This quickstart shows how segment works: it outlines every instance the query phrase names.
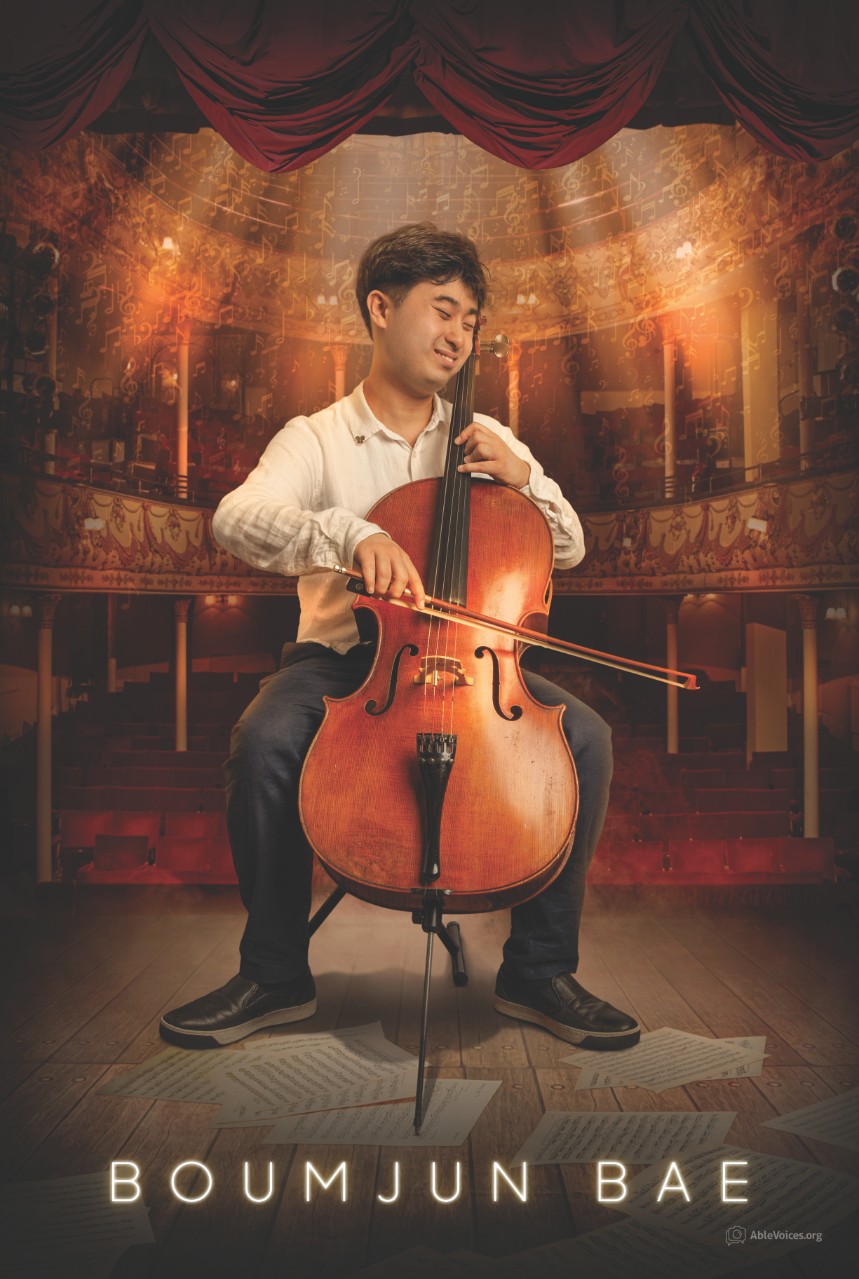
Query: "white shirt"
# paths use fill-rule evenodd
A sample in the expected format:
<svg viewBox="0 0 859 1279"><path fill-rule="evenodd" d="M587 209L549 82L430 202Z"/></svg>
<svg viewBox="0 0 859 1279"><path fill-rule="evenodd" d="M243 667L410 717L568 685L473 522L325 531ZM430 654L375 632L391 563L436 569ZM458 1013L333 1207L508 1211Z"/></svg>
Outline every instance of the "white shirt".
<svg viewBox="0 0 859 1279"><path fill-rule="evenodd" d="M359 641L352 606L356 597L346 590L344 577L326 570L335 565L352 566L355 546L369 535L385 531L363 517L380 498L405 483L443 475L452 405L435 395L432 417L413 445L378 421L368 404L361 384L349 395L320 412L290 420L271 440L255 469L240 487L223 498L213 517L213 534L225 548L257 568L287 575L299 575L298 592L301 608L298 641L315 641L343 653ZM489 417L476 413L473 419L499 434L512 451L531 466L529 482L521 491L539 506L552 528L557 566L574 567L585 554L582 524L554 481L550 480L527 448L508 428Z"/></svg>

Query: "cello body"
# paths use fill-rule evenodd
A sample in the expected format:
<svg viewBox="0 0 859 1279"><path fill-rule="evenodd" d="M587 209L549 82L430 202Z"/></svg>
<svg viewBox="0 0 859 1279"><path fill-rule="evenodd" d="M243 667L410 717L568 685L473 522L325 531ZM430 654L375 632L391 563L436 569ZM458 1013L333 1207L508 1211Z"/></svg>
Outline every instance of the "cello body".
<svg viewBox="0 0 859 1279"><path fill-rule="evenodd" d="M360 690L346 699L325 698L326 715L305 760L300 789L300 812L307 838L328 873L351 893L372 903L403 910L420 910L428 893L448 911L475 912L515 905L538 894L562 869L573 840L578 803L575 767L560 724L564 708L543 706L528 693L520 674L516 639L441 624L415 610L389 608L370 597L355 603L374 612L379 635L374 665ZM536 504L515 489L484 480L469 481L468 552L462 556L469 608L519 625L548 614L553 558L552 531ZM405 549L425 582L432 583L433 534L444 499L444 478L417 481L392 491L366 515ZM455 758L439 766L445 774L440 799L429 801L417 741L434 744L455 740ZM436 849L428 875L427 847L434 826Z"/></svg>

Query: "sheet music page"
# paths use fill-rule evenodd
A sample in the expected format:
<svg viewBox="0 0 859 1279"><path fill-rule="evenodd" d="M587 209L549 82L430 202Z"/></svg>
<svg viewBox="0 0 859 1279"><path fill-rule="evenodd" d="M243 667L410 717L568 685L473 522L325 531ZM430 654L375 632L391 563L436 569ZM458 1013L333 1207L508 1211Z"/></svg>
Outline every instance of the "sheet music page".
<svg viewBox="0 0 859 1279"><path fill-rule="evenodd" d="M660 1204L655 1200L669 1170L670 1160L664 1160L631 1179L627 1199L617 1204L618 1210L652 1224L690 1233L716 1242L724 1239L728 1227L789 1233L822 1231L859 1207L859 1180L823 1166L726 1145L676 1161L691 1202L686 1202L682 1193L667 1191ZM720 1191L722 1161L746 1161L744 1166L729 1168L727 1175L733 1180L744 1179L747 1184L727 1186L730 1197L748 1199L747 1203L722 1203ZM767 1245L760 1240L761 1254ZM773 1240L773 1247L786 1241Z"/></svg>
<svg viewBox="0 0 859 1279"><path fill-rule="evenodd" d="M7 1184L2 1188L2 1235L0 1241L0 1269L5 1277L27 1279L64 1279L68 1276L83 1279L106 1279L121 1255L131 1246L155 1242L146 1205L141 1198L136 1203L111 1203L109 1173L105 1171L49 1180Z"/></svg>
<svg viewBox="0 0 859 1279"><path fill-rule="evenodd" d="M737 1046L752 1051L755 1055L752 1059L699 1078L716 1079L728 1079L748 1077L759 1077L762 1073L764 1060L767 1055L765 1051L766 1040L765 1036L722 1039L715 1042ZM614 1067L606 1066L603 1053L597 1061L581 1070L575 1084L575 1090L591 1090L604 1087L624 1086L628 1083ZM661 1088L651 1091L665 1091Z"/></svg>
<svg viewBox="0 0 859 1279"><path fill-rule="evenodd" d="M214 1085L212 1077L222 1057L238 1055L234 1049L215 1049L204 1052L192 1052L176 1047L170 1047L112 1079L98 1090L98 1095L116 1095L205 1104L218 1104L223 1098L223 1085Z"/></svg>
<svg viewBox="0 0 859 1279"><path fill-rule="evenodd" d="M238 1082L264 1070L269 1062L273 1081L291 1067L296 1081L303 1080L310 1096L345 1088L395 1070L414 1058L382 1036L380 1022L368 1026L262 1041L260 1045L193 1052L172 1046L109 1081L98 1093L207 1104L233 1103L247 1098L248 1089ZM259 1105L275 1106L279 1101L276 1090L259 1098ZM293 1092L296 1098L306 1095L297 1086Z"/></svg>
<svg viewBox="0 0 859 1279"><path fill-rule="evenodd" d="M403 1069L382 1073L346 1089L309 1098L294 1097L292 1101L281 1100L270 1106L264 1098L274 1096L278 1090L289 1092L289 1080L281 1075L275 1080L270 1079L272 1062L253 1063L250 1069L242 1073L242 1096L234 1100L228 1093L227 1101L212 1122L214 1128L235 1128L270 1125L281 1117L410 1100L416 1097L417 1065L412 1063ZM252 1092L256 1079L259 1083L258 1100L245 1100Z"/></svg>
<svg viewBox="0 0 859 1279"><path fill-rule="evenodd" d="M547 1112L514 1158L512 1164L594 1163L601 1159L615 1159L631 1163L650 1163L670 1155L675 1157L723 1144L737 1112L691 1112Z"/></svg>
<svg viewBox="0 0 859 1279"><path fill-rule="evenodd" d="M859 1153L859 1087L847 1092L764 1122L762 1126L787 1131L854 1151Z"/></svg>
<svg viewBox="0 0 859 1279"><path fill-rule="evenodd" d="M414 1106L408 1103L354 1108L293 1117L279 1121L264 1140L270 1144L335 1144L419 1147L461 1145L500 1085L500 1081L454 1080L434 1080L420 1136L414 1134Z"/></svg>
<svg viewBox="0 0 859 1279"><path fill-rule="evenodd" d="M561 1059L566 1064L597 1067L603 1072L610 1069L613 1078L624 1083L658 1091L707 1077L736 1065L748 1063L754 1059L756 1049L740 1047L724 1041L686 1033L668 1028L642 1034L639 1044L622 1052L622 1060L607 1066L602 1053L581 1052Z"/></svg>
<svg viewBox="0 0 859 1279"><path fill-rule="evenodd" d="M369 1103L415 1095L417 1063L407 1052L375 1033L341 1035L335 1032L303 1037L303 1042L268 1051L236 1053L220 1060L211 1081L223 1090L222 1107L215 1120L215 1126L246 1125L270 1122L273 1117Z"/></svg>

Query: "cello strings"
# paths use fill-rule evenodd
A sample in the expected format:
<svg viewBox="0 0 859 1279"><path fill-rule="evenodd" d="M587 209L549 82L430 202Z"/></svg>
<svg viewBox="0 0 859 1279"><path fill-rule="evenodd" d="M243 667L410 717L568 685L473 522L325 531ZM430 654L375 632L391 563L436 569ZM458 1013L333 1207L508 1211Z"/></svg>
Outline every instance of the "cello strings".
<svg viewBox="0 0 859 1279"><path fill-rule="evenodd" d="M463 606L467 603L468 522L470 501L470 474L457 471L455 476L454 510L452 514L453 535L452 556L453 564L452 575L461 594ZM466 429L473 415L473 408L476 355L473 350L466 364L459 430ZM456 665L459 659L459 646L464 637L460 635L459 628L449 622L447 630L447 655L451 656L454 666L450 698L450 731L453 732L454 720L454 706L457 683Z"/></svg>
<svg viewBox="0 0 859 1279"><path fill-rule="evenodd" d="M438 513L437 541L434 541L435 561L433 568L433 594L447 599L447 541L445 531L448 506L451 499L451 475L455 476L454 463L455 448L453 440L458 432L455 428L461 411L462 379L458 374L455 384L440 500L437 507ZM431 619L427 635L426 658L428 671L433 671L430 675L433 690L431 722L434 733L443 731L446 687L442 686L442 694L439 698L435 674L443 625L450 626L439 619L437 627ZM424 682L424 700L426 704L427 686Z"/></svg>

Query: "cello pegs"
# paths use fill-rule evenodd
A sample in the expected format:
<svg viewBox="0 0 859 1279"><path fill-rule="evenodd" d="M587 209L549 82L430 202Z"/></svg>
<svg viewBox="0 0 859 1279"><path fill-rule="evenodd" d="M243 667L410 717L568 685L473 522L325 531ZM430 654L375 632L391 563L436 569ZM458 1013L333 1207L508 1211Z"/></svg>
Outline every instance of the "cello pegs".
<svg viewBox="0 0 859 1279"><path fill-rule="evenodd" d="M489 351L500 359L505 358L509 352L510 346L510 341L507 335L499 333L490 342L486 344Z"/></svg>

